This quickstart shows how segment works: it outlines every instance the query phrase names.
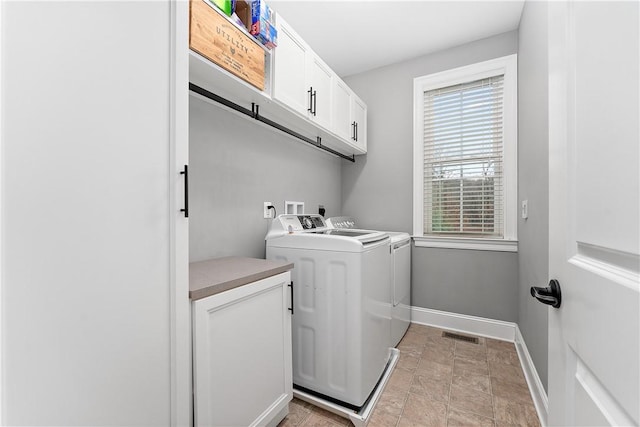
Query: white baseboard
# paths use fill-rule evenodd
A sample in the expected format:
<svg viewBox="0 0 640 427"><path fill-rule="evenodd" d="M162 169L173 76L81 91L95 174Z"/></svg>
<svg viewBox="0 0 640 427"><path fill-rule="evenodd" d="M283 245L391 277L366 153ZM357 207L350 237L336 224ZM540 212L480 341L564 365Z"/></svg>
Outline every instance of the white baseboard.
<svg viewBox="0 0 640 427"><path fill-rule="evenodd" d="M515 344L525 377L528 384L531 395L542 427L546 427L548 418L548 397L531 357L524 340L519 329L516 324L516 337Z"/></svg>
<svg viewBox="0 0 640 427"><path fill-rule="evenodd" d="M511 342L515 344L519 359L542 427L547 427L548 407L548 398L536 369L530 356L524 340L516 323L496 320L411 306L411 322L449 330Z"/></svg>
<svg viewBox="0 0 640 427"><path fill-rule="evenodd" d="M472 316L411 306L411 322L461 332L468 333L480 336L513 342L515 341L515 333L517 325L515 323Z"/></svg>

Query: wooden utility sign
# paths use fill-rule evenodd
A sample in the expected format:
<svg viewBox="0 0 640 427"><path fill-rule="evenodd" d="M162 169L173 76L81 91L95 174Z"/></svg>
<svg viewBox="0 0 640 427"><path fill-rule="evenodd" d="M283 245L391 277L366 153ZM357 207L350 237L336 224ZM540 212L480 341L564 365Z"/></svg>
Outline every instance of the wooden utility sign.
<svg viewBox="0 0 640 427"><path fill-rule="evenodd" d="M251 38L213 9L213 5L206 4L204 0L192 0L190 10L190 48L212 61L223 68L261 90L264 90L265 72L265 54L263 49Z"/></svg>

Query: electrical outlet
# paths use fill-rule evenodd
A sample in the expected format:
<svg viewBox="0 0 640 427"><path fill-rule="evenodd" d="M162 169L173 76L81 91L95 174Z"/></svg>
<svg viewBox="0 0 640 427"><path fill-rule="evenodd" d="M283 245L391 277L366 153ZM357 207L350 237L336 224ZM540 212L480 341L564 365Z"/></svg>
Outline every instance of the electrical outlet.
<svg viewBox="0 0 640 427"><path fill-rule="evenodd" d="M274 217L273 214L273 209L271 209L268 207L273 205L272 204L271 202L264 202L263 212L263 216L265 219L269 219Z"/></svg>

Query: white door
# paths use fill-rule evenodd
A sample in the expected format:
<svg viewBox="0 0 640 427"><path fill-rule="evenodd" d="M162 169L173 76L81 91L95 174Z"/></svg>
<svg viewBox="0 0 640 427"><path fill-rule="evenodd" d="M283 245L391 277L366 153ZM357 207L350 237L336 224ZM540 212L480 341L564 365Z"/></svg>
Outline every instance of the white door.
<svg viewBox="0 0 640 427"><path fill-rule="evenodd" d="M187 115L185 61L181 69L173 62L176 46L186 55L186 32L187 13L183 13L181 23L175 20L172 1L145 2L56 2L0 1L0 112L1 164L0 171L1 259L1 425L72 425L149 426L188 425L190 418L190 398L188 291L184 253L176 253L180 243L173 240L172 232L181 229L184 236L188 235L186 221L177 210L183 195L176 192L184 183L171 161L185 163L184 116L180 130L175 117ZM172 103L181 92L181 105Z"/></svg>
<svg viewBox="0 0 640 427"><path fill-rule="evenodd" d="M639 247L639 111L638 22L639 10L637 2L551 2L549 8L549 52L550 208L550 249L549 276L561 284L562 306L549 309L549 425L635 425L639 423Z"/></svg>

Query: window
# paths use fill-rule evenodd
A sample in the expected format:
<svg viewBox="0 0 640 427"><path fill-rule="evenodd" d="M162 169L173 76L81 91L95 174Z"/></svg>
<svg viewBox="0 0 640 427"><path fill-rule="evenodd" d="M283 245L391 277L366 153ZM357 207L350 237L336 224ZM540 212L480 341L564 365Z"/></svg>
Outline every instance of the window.
<svg viewBox="0 0 640 427"><path fill-rule="evenodd" d="M414 79L414 232L417 246L427 246L516 251L517 173L516 55L510 56Z"/></svg>

